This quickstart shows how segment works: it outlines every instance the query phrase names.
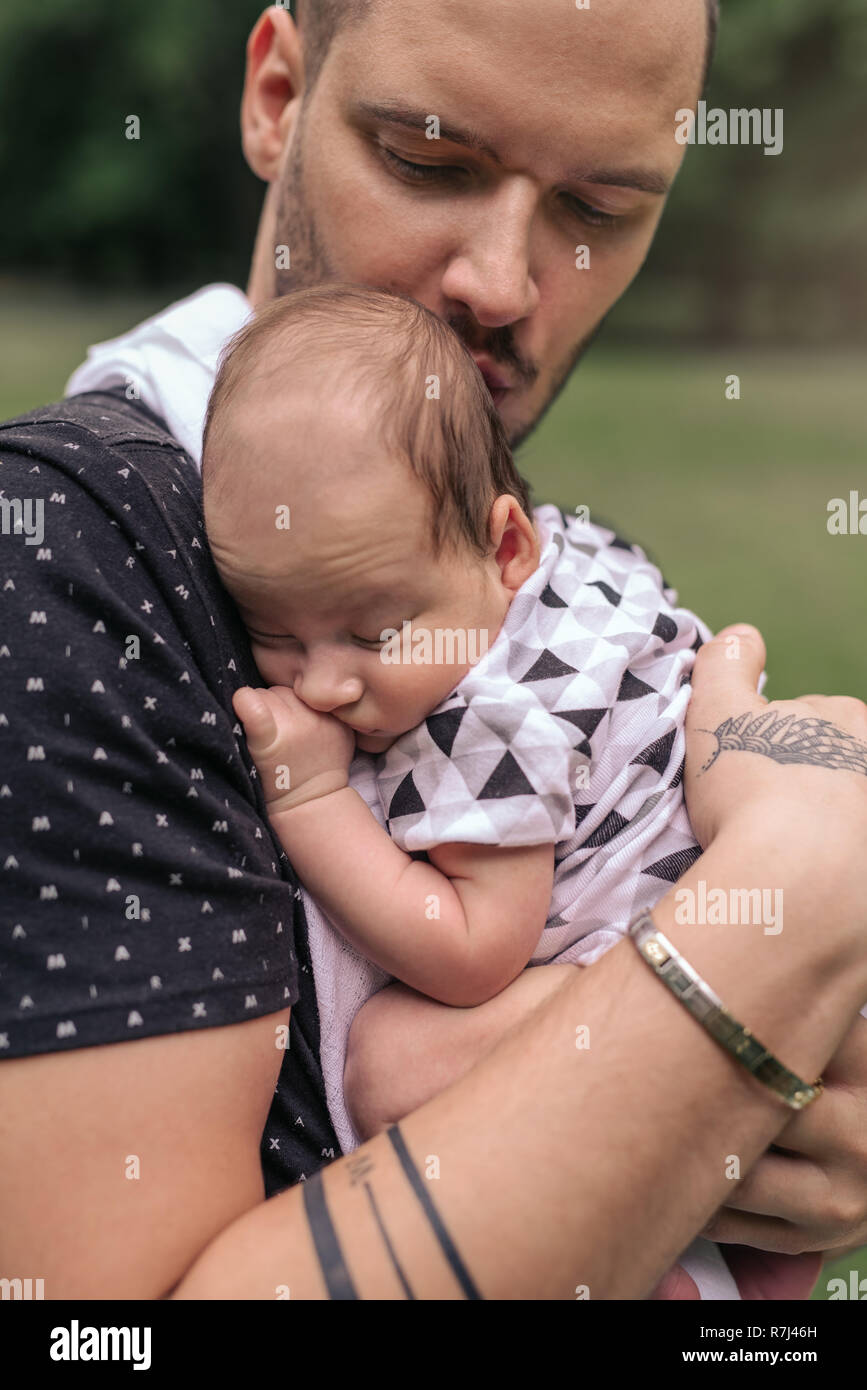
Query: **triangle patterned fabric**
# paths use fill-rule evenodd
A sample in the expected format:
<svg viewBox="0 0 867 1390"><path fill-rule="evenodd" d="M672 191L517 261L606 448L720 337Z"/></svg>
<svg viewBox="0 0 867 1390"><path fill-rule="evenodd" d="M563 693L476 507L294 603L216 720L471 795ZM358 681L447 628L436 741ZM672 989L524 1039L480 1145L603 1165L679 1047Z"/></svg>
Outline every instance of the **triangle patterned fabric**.
<svg viewBox="0 0 867 1390"><path fill-rule="evenodd" d="M416 728L402 736L374 762L379 809L395 842L410 853L453 842L508 846L556 844L551 911L532 962L594 959L617 939L634 916L667 892L675 866L687 866L699 853L687 819L683 795L684 724L695 652L712 635L694 614L677 606L677 597L639 546L626 544L611 532L546 505L535 509L542 542L541 565L514 598L498 635L451 695Z"/></svg>

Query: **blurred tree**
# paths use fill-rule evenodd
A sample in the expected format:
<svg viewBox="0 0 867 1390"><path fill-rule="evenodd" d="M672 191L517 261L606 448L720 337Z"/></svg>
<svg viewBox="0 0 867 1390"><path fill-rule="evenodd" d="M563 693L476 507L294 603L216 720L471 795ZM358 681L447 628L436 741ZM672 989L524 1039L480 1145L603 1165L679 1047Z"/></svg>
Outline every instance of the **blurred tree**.
<svg viewBox="0 0 867 1390"><path fill-rule="evenodd" d="M265 5L258 0L236 0L220 7L203 0L156 0L131 8L105 0L5 0L0 15L0 175L6 194L6 214L0 224L0 256L7 267L118 285L199 283L203 278L244 278L263 189L244 164L237 130L246 34ZM140 139L125 137L129 115L140 118Z"/></svg>
<svg viewBox="0 0 867 1390"><path fill-rule="evenodd" d="M867 230L867 162L862 139L867 127L867 3L857 0L723 0L720 39L706 99L708 107L783 109L784 148L778 156L766 156L760 146L697 146L690 148L642 279L618 313L613 327L656 335L666 326L718 342L749 338L795 341L855 340L864 330L867 306L864 243ZM687 318L679 314L675 299L684 297L690 306Z"/></svg>
<svg viewBox="0 0 867 1390"><path fill-rule="evenodd" d="M205 0L155 0L131 11L107 0L6 0L0 13L0 177L6 196L6 214L0 222L0 258L6 267L46 277L116 286L185 289L212 279L244 281L263 190L241 157L238 122L245 40L264 0L240 0L218 7ZM772 158L755 146L697 146L690 150L644 274L612 318L611 331L622 336L817 341L855 339L867 317L867 277L862 266L867 197L862 136L867 124L867 2L860 0L724 0L720 42L707 98L710 106L784 109L784 151ZM140 118L140 139L126 139L127 116Z"/></svg>

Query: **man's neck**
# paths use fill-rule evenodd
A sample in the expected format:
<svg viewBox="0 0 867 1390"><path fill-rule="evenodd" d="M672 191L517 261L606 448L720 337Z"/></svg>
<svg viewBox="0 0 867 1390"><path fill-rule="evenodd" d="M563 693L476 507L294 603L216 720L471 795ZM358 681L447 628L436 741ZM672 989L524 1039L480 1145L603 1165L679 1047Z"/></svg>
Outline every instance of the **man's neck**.
<svg viewBox="0 0 867 1390"><path fill-rule="evenodd" d="M274 213L275 189L276 185L270 184L265 197L257 231L246 292L248 298L256 310L273 299L275 291L275 231L276 221Z"/></svg>

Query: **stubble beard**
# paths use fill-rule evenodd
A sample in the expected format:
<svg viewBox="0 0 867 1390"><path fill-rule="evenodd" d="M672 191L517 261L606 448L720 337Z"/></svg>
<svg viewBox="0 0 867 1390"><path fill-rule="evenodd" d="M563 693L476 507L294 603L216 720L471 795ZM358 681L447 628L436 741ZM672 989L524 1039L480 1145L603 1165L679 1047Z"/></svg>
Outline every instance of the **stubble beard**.
<svg viewBox="0 0 867 1390"><path fill-rule="evenodd" d="M543 419L553 406L569 382L574 372L587 351L603 328L607 316L603 316L584 338L572 349L564 364L560 366L554 376L553 383L544 401L528 423L518 423L511 428L509 438L510 446L514 452L532 434L537 430Z"/></svg>
<svg viewBox="0 0 867 1390"><path fill-rule="evenodd" d="M315 222L304 198L303 135L305 122L303 106L282 183L276 215L277 243L289 247L290 267L275 268L274 295L280 297L294 291L335 283L339 278L329 260L319 237Z"/></svg>
<svg viewBox="0 0 867 1390"><path fill-rule="evenodd" d="M290 267L275 267L274 296L279 297L299 290L336 283L340 279L324 248L313 216L304 197L303 139L305 115L303 106L281 186L276 217L276 241L290 249ZM527 387L538 377L538 370L518 354L511 327L491 331L480 329L468 314L446 315L446 321L469 350L486 351L501 366L509 367ZM528 421L509 426L509 443L515 450L534 432L560 395L580 361L606 322L604 316L571 351L554 375L552 385L543 403Z"/></svg>

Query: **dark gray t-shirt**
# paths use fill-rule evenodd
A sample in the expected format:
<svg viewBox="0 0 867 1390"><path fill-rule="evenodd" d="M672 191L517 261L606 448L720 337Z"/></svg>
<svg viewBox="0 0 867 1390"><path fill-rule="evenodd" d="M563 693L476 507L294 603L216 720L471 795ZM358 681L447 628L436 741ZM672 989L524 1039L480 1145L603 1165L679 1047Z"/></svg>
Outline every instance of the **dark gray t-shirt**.
<svg viewBox="0 0 867 1390"><path fill-rule="evenodd" d="M310 1174L340 1151L327 1114L319 1060L318 1021L302 903L295 876L269 826L258 781L230 703L235 689L260 682L240 620L214 569L204 534L200 479L194 464L153 414L118 391L77 396L0 426L0 1060L236 1023L293 1006L288 1049L261 1145L268 1194Z"/></svg>

